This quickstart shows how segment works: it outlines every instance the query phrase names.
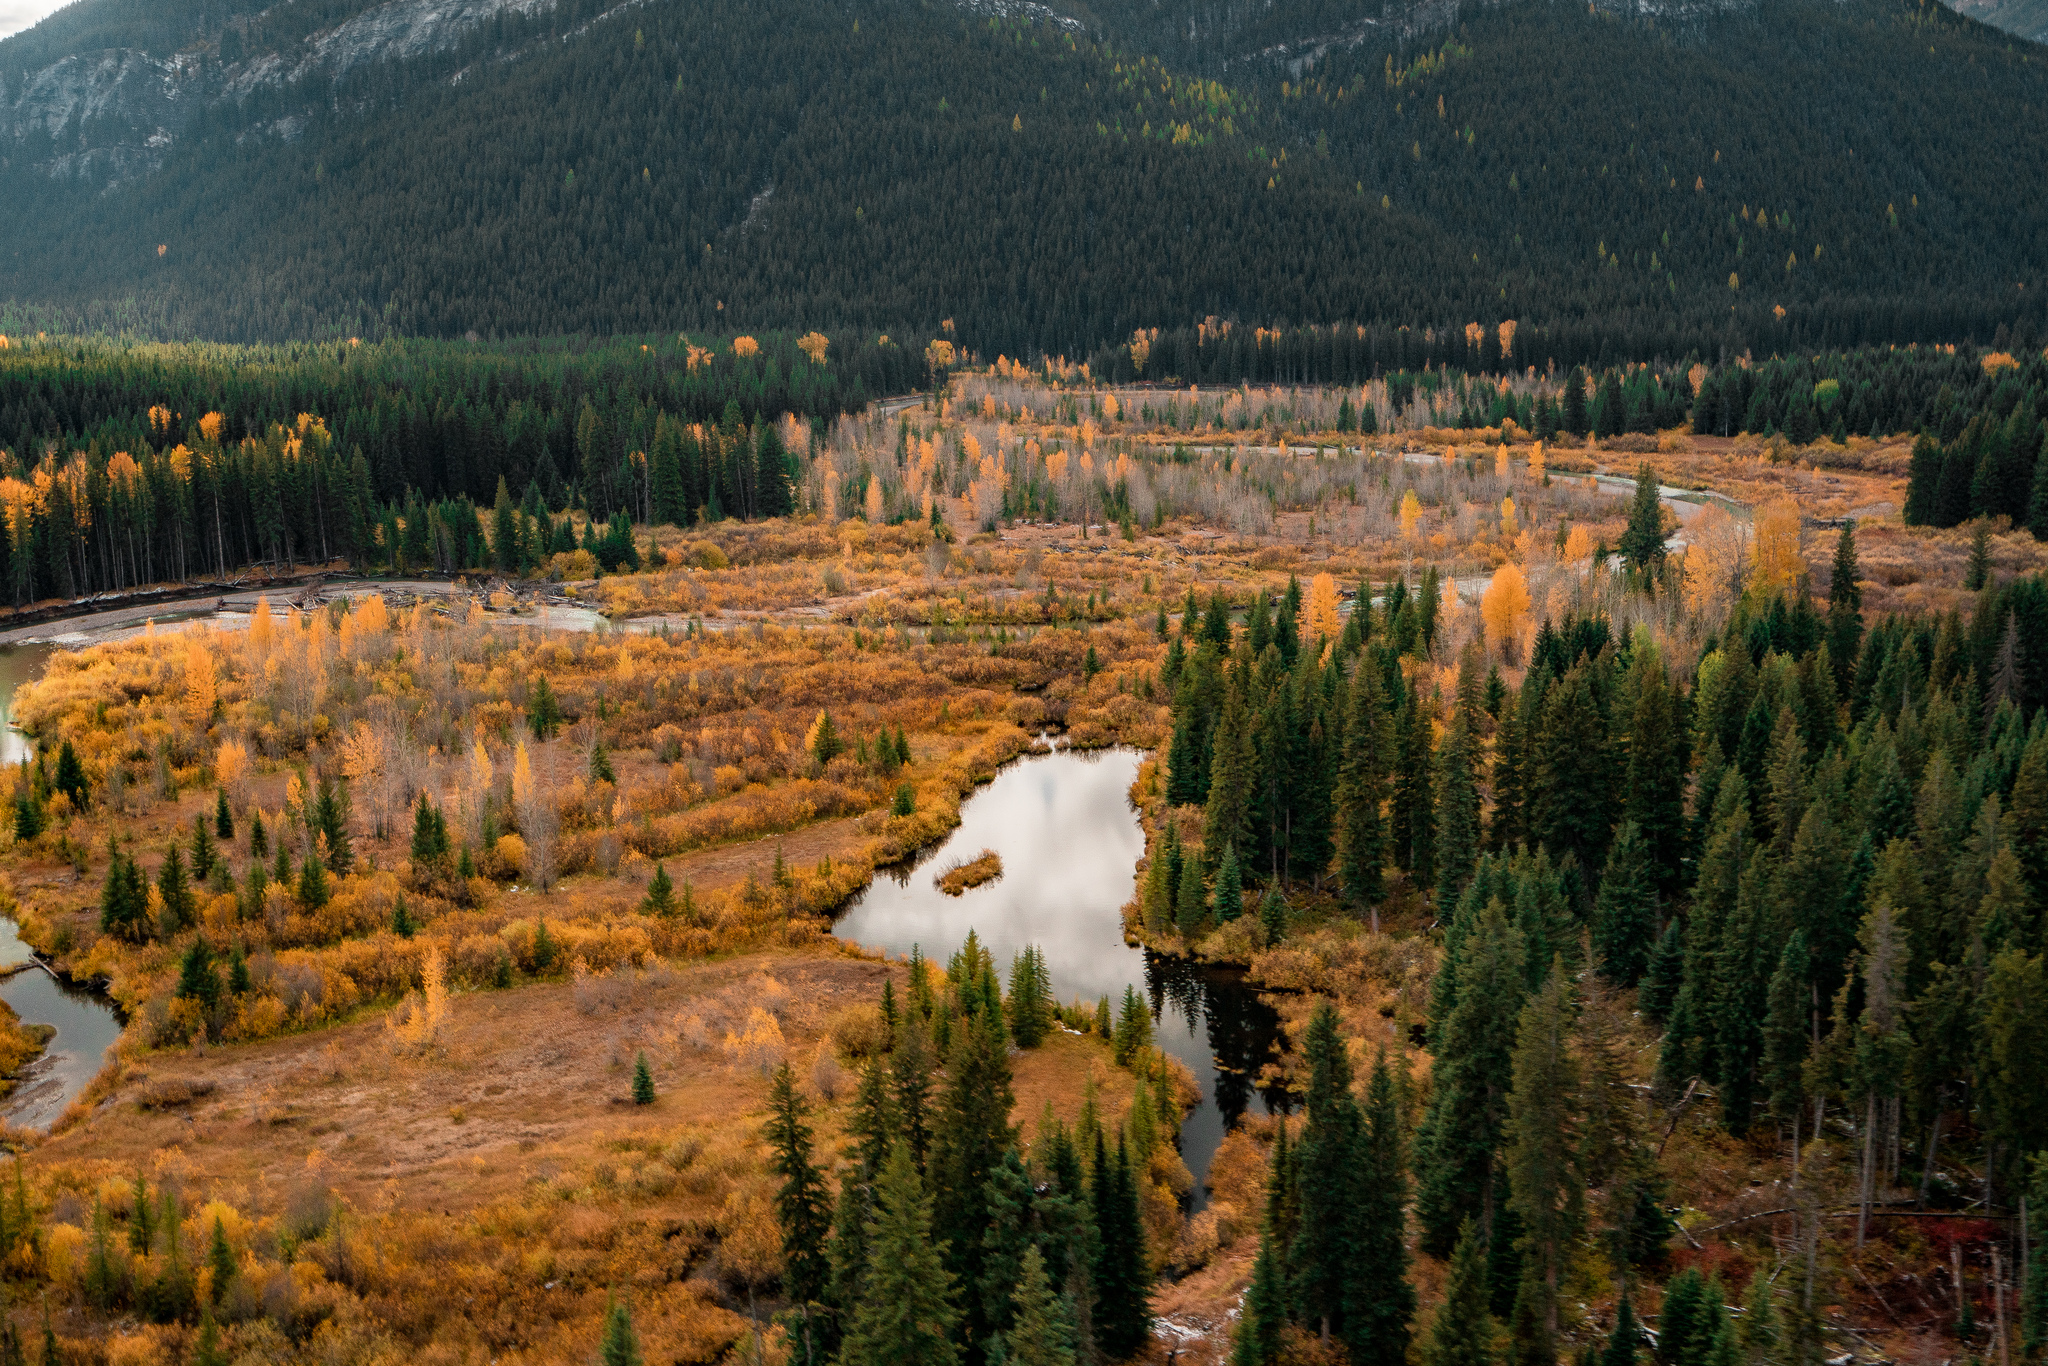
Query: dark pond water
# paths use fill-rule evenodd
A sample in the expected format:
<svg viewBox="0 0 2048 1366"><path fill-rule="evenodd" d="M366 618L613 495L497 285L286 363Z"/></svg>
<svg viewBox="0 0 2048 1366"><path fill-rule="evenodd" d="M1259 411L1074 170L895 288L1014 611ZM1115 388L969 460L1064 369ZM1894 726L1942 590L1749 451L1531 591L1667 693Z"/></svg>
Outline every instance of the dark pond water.
<svg viewBox="0 0 2048 1366"><path fill-rule="evenodd" d="M1195 1204L1203 1203L1202 1181L1227 1129L1248 1111L1263 1113L1286 1106L1284 1093L1262 1094L1252 1080L1279 1040L1277 1015L1237 974L1137 948L1124 941L1121 907L1133 896L1137 863L1145 849L1142 829L1127 796L1143 756L1131 749L1081 753L1065 751L1019 759L964 804L959 829L911 867L881 873L841 916L833 930L842 938L902 955L915 946L942 965L973 929L1005 972L1012 956L1031 944L1043 950L1057 998L1120 1001L1127 986L1135 986L1151 1006L1160 1046L1187 1065L1203 1087L1200 1102L1180 1131L1183 1157L1196 1178ZM986 848L1001 855L1005 876L956 898L936 888L933 873Z"/></svg>

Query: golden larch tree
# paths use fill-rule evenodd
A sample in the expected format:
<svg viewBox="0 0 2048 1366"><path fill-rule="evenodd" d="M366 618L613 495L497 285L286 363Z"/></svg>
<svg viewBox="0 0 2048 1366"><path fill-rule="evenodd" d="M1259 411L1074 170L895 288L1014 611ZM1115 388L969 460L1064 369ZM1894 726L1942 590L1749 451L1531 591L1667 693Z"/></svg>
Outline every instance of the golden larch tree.
<svg viewBox="0 0 2048 1366"><path fill-rule="evenodd" d="M185 696L187 712L194 726L202 730L210 723L218 696L214 655L207 641L205 632L195 632L188 641L185 669Z"/></svg>
<svg viewBox="0 0 2048 1366"><path fill-rule="evenodd" d="M1510 663L1514 662L1521 632L1531 601L1523 571L1512 561L1497 569L1482 597L1481 612L1489 639L1500 645L1503 655Z"/></svg>
<svg viewBox="0 0 2048 1366"><path fill-rule="evenodd" d="M1334 577L1327 571L1315 575L1310 584L1305 607L1305 624L1307 636L1311 639L1335 639L1341 631L1338 590Z"/></svg>
<svg viewBox="0 0 2048 1366"><path fill-rule="evenodd" d="M1770 593L1792 586L1806 571L1800 548L1801 517L1797 506L1791 499L1778 499L1764 505L1755 513L1754 585Z"/></svg>
<svg viewBox="0 0 2048 1366"><path fill-rule="evenodd" d="M1419 500L1414 490L1411 488L1405 491L1399 508L1400 526L1403 534L1409 536L1416 534L1422 512Z"/></svg>

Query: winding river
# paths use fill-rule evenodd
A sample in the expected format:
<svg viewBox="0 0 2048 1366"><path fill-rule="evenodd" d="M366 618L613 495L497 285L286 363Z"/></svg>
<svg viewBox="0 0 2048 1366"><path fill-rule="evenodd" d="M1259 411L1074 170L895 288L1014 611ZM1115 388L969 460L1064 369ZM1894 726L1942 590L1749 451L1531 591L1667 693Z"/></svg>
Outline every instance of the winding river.
<svg viewBox="0 0 2048 1366"><path fill-rule="evenodd" d="M1278 1016L1237 973L1147 951L1124 942L1122 916L1144 848L1143 831L1127 796L1143 756L1133 749L1089 753L1064 750L1019 759L963 804L961 827L910 865L881 872L837 920L836 934L901 955L916 946L942 964L974 929L1003 970L1027 944L1043 950L1058 999L1119 1002L1129 985L1151 1006L1158 1044L1189 1067L1201 1085L1202 1099L1181 1126L1182 1154L1196 1180L1193 1202L1204 1202L1203 1178L1225 1133L1245 1112L1286 1108L1286 1093L1260 1091L1254 1080L1279 1043ZM105 996L61 982L35 961L12 922L0 917L0 973L0 995L26 1022L52 1024L58 1032L0 1111L13 1124L46 1128L95 1075L123 1025ZM15 689L39 675L52 652L141 630L139 622L102 620L52 626L50 638L0 647L0 763L16 763L34 753L26 738L9 725ZM956 898L934 886L931 871L988 848L999 852L1006 876ZM591 629L566 611L546 624L557 629ZM212 617L205 610L176 615Z"/></svg>
<svg viewBox="0 0 2048 1366"><path fill-rule="evenodd" d="M1085 753L1068 750L1024 758L1008 766L963 805L959 829L908 867L882 871L833 926L839 937L901 955L916 947L942 965L973 930L1005 973L1013 955L1034 944L1043 952L1059 1000L1110 998L1113 1008L1131 985L1150 1003L1159 1045L1188 1066L1202 1086L1202 1099L1181 1126L1182 1156L1196 1179L1192 1200L1200 1208L1207 1169L1228 1128L1249 1110L1285 1109L1285 1092L1262 1093L1253 1080L1280 1038L1277 1014L1234 973L1143 950L1124 942L1122 908L1134 891L1136 862L1144 855L1144 834L1127 795L1143 757L1133 749ZM997 851L1005 870L1004 877L953 898L936 888L933 871L972 857L985 848Z"/></svg>
<svg viewBox="0 0 2048 1366"><path fill-rule="evenodd" d="M0 916L0 971L10 974L0 981L0 996L25 1023L50 1024L56 1031L42 1055L28 1066L13 1093L0 1106L0 1117L14 1126L47 1129L101 1069L107 1051L120 1036L124 1024L105 995L61 981L35 959L29 947L19 939L14 921ZM12 704L16 688L37 676L56 646L45 643L0 647L0 763L12 764L34 755L27 738L12 728Z"/></svg>

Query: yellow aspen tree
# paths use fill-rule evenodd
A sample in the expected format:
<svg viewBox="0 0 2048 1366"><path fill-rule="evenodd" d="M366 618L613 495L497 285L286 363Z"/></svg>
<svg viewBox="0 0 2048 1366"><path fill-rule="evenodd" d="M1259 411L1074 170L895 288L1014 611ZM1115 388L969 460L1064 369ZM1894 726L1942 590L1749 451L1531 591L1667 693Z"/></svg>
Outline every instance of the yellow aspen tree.
<svg viewBox="0 0 2048 1366"><path fill-rule="evenodd" d="M249 648L253 660L260 664L268 655L273 642L273 621L267 597L259 597L251 616L248 631Z"/></svg>
<svg viewBox="0 0 2048 1366"><path fill-rule="evenodd" d="M1404 535L1411 536L1416 534L1422 513L1420 502L1414 490L1411 488L1405 491L1399 510L1401 530Z"/></svg>
<svg viewBox="0 0 2048 1366"><path fill-rule="evenodd" d="M1510 477L1510 459L1507 446L1504 442L1498 447L1496 462L1496 476L1504 481Z"/></svg>
<svg viewBox="0 0 2048 1366"><path fill-rule="evenodd" d="M214 768L216 782L233 795L239 795L239 785L249 772L249 761L247 748L237 740L228 740L220 745L215 757Z"/></svg>
<svg viewBox="0 0 2048 1366"><path fill-rule="evenodd" d="M750 336L740 336L735 339L732 345L733 353L737 356L744 358L750 358L758 354L760 349L758 341Z"/></svg>
<svg viewBox="0 0 2048 1366"><path fill-rule="evenodd" d="M1806 569L1800 550L1800 515L1796 503L1789 499L1779 499L1764 505L1755 515L1754 583L1767 591L1775 591L1792 586Z"/></svg>
<svg viewBox="0 0 2048 1366"><path fill-rule="evenodd" d="M1503 535L1512 538L1517 534L1517 508L1511 495L1504 497L1500 506L1501 522Z"/></svg>
<svg viewBox="0 0 2048 1366"><path fill-rule="evenodd" d="M1510 663L1514 662L1520 632L1531 602L1523 572L1514 562L1508 562L1497 570L1482 596L1481 613L1489 639L1500 644L1503 655Z"/></svg>
<svg viewBox="0 0 2048 1366"><path fill-rule="evenodd" d="M1544 443L1540 440L1535 443L1529 462L1528 470L1529 478L1534 482L1541 483L1546 474L1546 460Z"/></svg>
<svg viewBox="0 0 2048 1366"><path fill-rule="evenodd" d="M863 509L865 519L871 524L878 524L883 520L884 506L881 484L879 479L871 478L864 498Z"/></svg>
<svg viewBox="0 0 2048 1366"><path fill-rule="evenodd" d="M530 759L526 744L523 740L518 743L515 755L513 773L513 795L516 804L523 807L532 800L535 788Z"/></svg>
<svg viewBox="0 0 2048 1366"><path fill-rule="evenodd" d="M1305 606L1305 619L1306 633L1310 638L1335 639L1341 631L1338 590L1333 576L1328 571L1316 574L1311 582Z"/></svg>
<svg viewBox="0 0 2048 1366"><path fill-rule="evenodd" d="M194 633L188 642L185 669L186 708L194 726L203 730L210 722L217 700L216 673L213 652L207 646L204 633Z"/></svg>
<svg viewBox="0 0 2048 1366"><path fill-rule="evenodd" d="M1566 539L1561 558L1568 563L1575 563L1588 559L1592 553L1593 548L1590 532L1583 526L1572 527Z"/></svg>

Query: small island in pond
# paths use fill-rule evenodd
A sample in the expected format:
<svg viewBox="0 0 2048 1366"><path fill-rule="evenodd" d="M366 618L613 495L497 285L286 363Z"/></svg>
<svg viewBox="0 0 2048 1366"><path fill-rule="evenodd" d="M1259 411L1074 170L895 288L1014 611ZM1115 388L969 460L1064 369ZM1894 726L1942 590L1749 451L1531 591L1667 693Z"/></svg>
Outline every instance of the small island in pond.
<svg viewBox="0 0 2048 1366"><path fill-rule="evenodd" d="M985 849L971 861L954 866L938 876L935 881L940 890L949 896L959 896L968 890L999 879L1003 873L1001 859L994 851Z"/></svg>

